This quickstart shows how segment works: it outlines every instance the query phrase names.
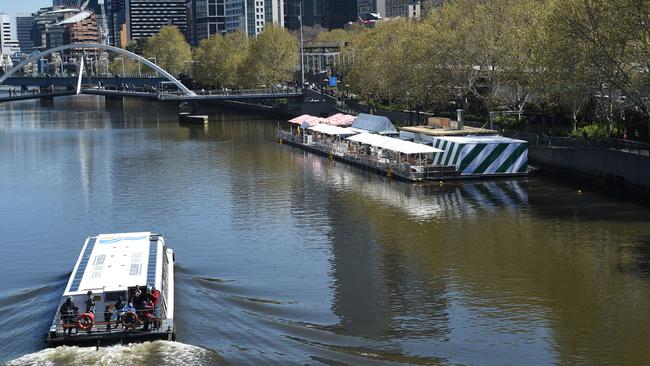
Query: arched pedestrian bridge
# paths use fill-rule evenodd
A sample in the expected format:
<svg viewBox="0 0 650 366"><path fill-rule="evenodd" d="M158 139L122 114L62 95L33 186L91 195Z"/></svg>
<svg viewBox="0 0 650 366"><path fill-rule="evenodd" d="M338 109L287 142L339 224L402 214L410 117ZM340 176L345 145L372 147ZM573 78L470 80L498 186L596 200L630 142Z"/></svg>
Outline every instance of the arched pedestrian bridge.
<svg viewBox="0 0 650 366"><path fill-rule="evenodd" d="M93 44L73 44L57 47L38 53L33 54L5 73L0 78L0 87L9 85L17 87L16 92L9 95L8 90L0 90L0 102L12 101L28 99L45 98L75 94L87 94L102 95L114 97L133 97L177 101L244 100L252 100L291 98L297 99L304 97L302 89L296 88L244 90L192 91L174 76L153 62L146 58L126 50L113 46L91 43ZM102 75L93 74L93 68L89 69L84 66L87 60L86 52L100 50L118 54L123 57L132 59L148 67L156 72L156 78L140 75L126 77L106 74ZM81 50L76 75L66 76L39 75L35 77L23 75L19 73L27 65L51 54L71 50ZM30 90L28 86L42 86L47 85L47 92L36 92L37 88ZM176 86L177 90L169 92L167 87L155 87L163 84ZM68 89L57 92L49 88L50 85Z"/></svg>

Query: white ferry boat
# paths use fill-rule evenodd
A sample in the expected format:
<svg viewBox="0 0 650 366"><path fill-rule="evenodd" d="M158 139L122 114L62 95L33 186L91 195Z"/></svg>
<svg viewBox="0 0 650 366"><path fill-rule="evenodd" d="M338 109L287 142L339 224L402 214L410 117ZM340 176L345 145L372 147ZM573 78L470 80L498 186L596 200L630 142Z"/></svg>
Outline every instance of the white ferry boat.
<svg viewBox="0 0 650 366"><path fill-rule="evenodd" d="M125 344L135 342L160 339L175 340L175 334L173 321L174 307L174 252L167 247L164 238L160 235L147 232L132 233L104 234L87 238L67 284L50 329L45 337L48 347L55 347L61 345L87 345L98 346L120 343Z"/></svg>

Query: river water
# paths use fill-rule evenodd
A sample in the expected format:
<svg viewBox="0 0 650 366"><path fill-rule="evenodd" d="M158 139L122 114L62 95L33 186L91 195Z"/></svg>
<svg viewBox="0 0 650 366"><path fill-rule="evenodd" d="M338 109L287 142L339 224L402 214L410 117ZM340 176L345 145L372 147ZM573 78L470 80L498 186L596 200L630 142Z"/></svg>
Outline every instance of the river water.
<svg viewBox="0 0 650 366"><path fill-rule="evenodd" d="M119 364L374 365L413 364L521 365L526 364L649 364L650 356L650 210L640 205L537 177L522 180L420 185L397 182L273 142L274 120L226 111L212 112L209 127L178 126L175 107L134 100L106 104L102 98L84 96L59 99L49 106L34 100L4 105L0 118L0 361L13 365ZM179 342L159 342L94 350L72 347L43 350L43 338L86 235L125 231L154 231L162 233L176 253L176 323Z"/></svg>

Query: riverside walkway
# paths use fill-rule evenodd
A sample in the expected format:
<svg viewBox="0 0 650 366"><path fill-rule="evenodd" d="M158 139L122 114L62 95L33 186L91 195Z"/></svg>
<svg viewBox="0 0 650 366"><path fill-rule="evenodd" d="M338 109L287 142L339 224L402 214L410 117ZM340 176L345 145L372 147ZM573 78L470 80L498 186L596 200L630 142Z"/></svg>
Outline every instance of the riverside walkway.
<svg viewBox="0 0 650 366"><path fill-rule="evenodd" d="M647 191L650 187L650 144L646 143L626 140L613 139L549 137L532 134L508 132L504 135L528 141L530 161L543 169L577 173L577 175L586 176L607 186L622 189L642 190Z"/></svg>

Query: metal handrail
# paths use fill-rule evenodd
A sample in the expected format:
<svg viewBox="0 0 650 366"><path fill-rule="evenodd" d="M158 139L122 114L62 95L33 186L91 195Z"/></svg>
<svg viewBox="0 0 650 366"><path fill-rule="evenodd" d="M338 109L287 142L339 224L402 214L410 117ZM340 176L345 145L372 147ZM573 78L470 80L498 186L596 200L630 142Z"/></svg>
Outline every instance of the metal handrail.
<svg viewBox="0 0 650 366"><path fill-rule="evenodd" d="M504 131L504 136L515 138L527 141L531 147L532 146L566 148L587 148L606 149L638 154L646 156L650 156L650 143L610 138L590 138L580 137L576 138L566 137L557 137L547 136L531 133L512 131Z"/></svg>
<svg viewBox="0 0 650 366"><path fill-rule="evenodd" d="M337 145L324 140L313 140L309 144L304 142L302 136L277 128L275 137L284 141L297 143L320 151L326 154L342 157L350 161L369 167L376 168L389 172L393 175L397 175L412 180L436 179L448 176L452 169L455 173L457 169L453 166L429 164L417 165L423 171L415 171L415 166L405 162L397 162L393 160L377 159L376 157L357 153L351 153L346 150L342 151Z"/></svg>
<svg viewBox="0 0 650 366"><path fill-rule="evenodd" d="M143 331L145 325L144 318L148 314L152 315L149 322L149 331L161 329L163 318L160 316L161 310L157 307L155 309L137 310L135 312L138 317L138 321L132 326L127 327L119 318L118 314L126 314L122 310L118 311L112 311L111 321L105 321L102 312L95 314L95 320L91 332L93 334L105 334L123 331ZM64 335L68 333L69 327L76 331L72 335L84 333L89 334L85 331L78 328L77 324L79 316L84 313L77 313L70 315L73 317L69 321L65 322L59 310L55 316L54 323L56 326L56 335ZM109 323L111 326L110 330L106 327Z"/></svg>

